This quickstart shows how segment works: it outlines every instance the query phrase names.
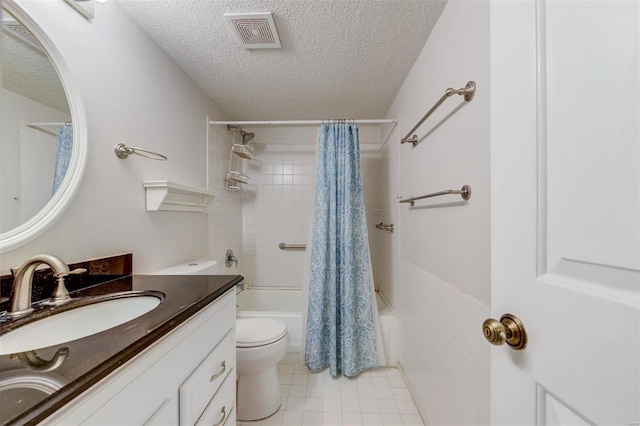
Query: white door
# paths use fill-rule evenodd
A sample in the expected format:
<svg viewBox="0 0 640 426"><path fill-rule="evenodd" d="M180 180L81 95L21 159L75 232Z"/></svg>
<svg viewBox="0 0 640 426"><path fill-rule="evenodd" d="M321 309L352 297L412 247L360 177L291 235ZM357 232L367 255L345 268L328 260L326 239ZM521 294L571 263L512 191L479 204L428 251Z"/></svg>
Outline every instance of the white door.
<svg viewBox="0 0 640 426"><path fill-rule="evenodd" d="M640 6L638 1L544 1L525 0L491 2L491 18L492 262L492 314L497 319L506 312L520 317L528 334L528 347L518 352L505 345L492 348L492 423L516 425L535 424L602 424L638 425L640 420L640 302L640 105Z"/></svg>

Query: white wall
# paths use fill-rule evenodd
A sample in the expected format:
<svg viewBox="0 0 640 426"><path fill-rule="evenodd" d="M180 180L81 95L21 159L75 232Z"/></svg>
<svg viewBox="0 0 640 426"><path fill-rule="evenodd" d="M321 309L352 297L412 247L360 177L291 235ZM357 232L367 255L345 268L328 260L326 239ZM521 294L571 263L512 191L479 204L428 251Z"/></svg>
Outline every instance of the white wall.
<svg viewBox="0 0 640 426"><path fill-rule="evenodd" d="M221 192L215 203L212 215L174 212L146 212L142 180L167 179L183 184L199 187L207 186L207 161L211 164L210 178L213 189L220 189L218 159L226 156L226 147L217 148L219 129L212 129L210 156L207 160L207 117L222 119L226 118L219 108L121 8L115 1L96 5L96 17L89 22L62 1L24 0L20 2L52 38L71 69L85 108L88 125L88 152L86 172L80 189L67 211L51 228L31 242L1 256L1 269L4 273L34 254L47 253L58 255L68 262L127 252L134 253L134 272L149 272L179 262L213 253L221 264L224 246L240 250L240 223L230 219L240 215L240 205ZM113 154L113 146L119 142L142 147L165 154L170 158L165 163L134 156L122 161ZM221 227L230 228L229 232L222 235L218 232ZM209 243L209 229L214 237Z"/></svg>
<svg viewBox="0 0 640 426"><path fill-rule="evenodd" d="M57 138L41 131L25 127L24 122L65 122L71 119L70 114L52 108L9 90L2 88L0 108L0 128L2 129L0 151L0 233L9 230L29 219L42 208L51 197L55 164ZM56 127L48 128L55 133Z"/></svg>
<svg viewBox="0 0 640 426"><path fill-rule="evenodd" d="M240 269L248 284L257 286L278 287L302 287L305 252L296 250L281 251L278 247L279 242L294 244L308 244L309 232L313 219L313 197L316 161L316 150L317 128L246 128L256 134L253 150L256 158L245 162L245 172L250 178L250 183L241 195L243 200L243 246ZM379 128L361 126L359 130L362 173L371 252L375 278L376 271L377 239L380 232L373 226L379 218L377 187L379 160Z"/></svg>
<svg viewBox="0 0 640 426"><path fill-rule="evenodd" d="M483 319L488 317L490 298L490 227L489 62L489 1L450 0L386 116L401 120L384 149L382 158L384 210L399 229L389 245L384 245L382 259L394 259L380 265L390 284L383 287L382 291L399 315L402 334L401 361L425 420L432 424L485 424L489 422L489 345L484 342L480 332ZM422 139L415 148L408 144L400 145L399 141L442 95L447 87L463 88L469 79L477 83L476 97L437 127L441 121L465 101L459 96L449 99L416 131ZM396 197L416 196L448 189L458 189L465 184L472 186L472 198L466 203L452 195L416 202L416 208L410 209L407 204L398 204Z"/></svg>

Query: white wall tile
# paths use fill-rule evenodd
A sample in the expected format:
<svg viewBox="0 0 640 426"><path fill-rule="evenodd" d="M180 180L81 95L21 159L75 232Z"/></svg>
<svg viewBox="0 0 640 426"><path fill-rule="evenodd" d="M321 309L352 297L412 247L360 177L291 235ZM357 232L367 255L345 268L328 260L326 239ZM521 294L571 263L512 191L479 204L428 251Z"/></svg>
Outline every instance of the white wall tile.
<svg viewBox="0 0 640 426"><path fill-rule="evenodd" d="M301 243L308 244L308 237L313 218L313 187L315 171L315 145L306 146L298 152L288 152L293 149L291 145L274 144L253 146L259 160L247 162L246 172L251 177L249 189L242 194L242 226L249 228L243 231L243 235L252 235L251 239L243 239L242 256L240 263L240 271L249 285L275 287L301 287L305 252L282 251L277 247L280 242L295 244ZM361 156L362 171L365 193L365 201L370 228L369 235L372 261L375 275L378 254L376 248L378 235L373 231L380 232L373 228L373 212L378 210L379 198L377 188L379 179L377 171L379 166L379 155L367 154ZM244 257L253 257L257 260L246 262ZM311 130L309 134L315 139L315 130ZM287 131L283 130L282 137L286 138Z"/></svg>
<svg viewBox="0 0 640 426"><path fill-rule="evenodd" d="M433 275L404 261L403 274L407 279L403 284L405 297L393 306L398 312L404 337L402 341L402 365L406 374L417 405L432 424L474 424L479 418L479 403L489 404L487 400L482 400L479 395L484 391L484 398L489 399L489 354L477 322L475 330L469 322L477 321L481 311L485 311L486 307ZM390 405L382 399L377 399L382 413ZM409 396L408 389L401 395L395 388L395 399ZM406 406L398 407L399 412L410 410ZM402 405L404 399L397 399L394 403Z"/></svg>

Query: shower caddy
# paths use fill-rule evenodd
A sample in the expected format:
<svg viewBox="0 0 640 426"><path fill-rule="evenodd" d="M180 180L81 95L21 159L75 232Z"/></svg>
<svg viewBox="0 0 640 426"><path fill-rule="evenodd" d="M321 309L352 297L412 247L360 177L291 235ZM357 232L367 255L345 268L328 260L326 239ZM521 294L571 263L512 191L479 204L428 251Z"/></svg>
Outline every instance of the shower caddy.
<svg viewBox="0 0 640 426"><path fill-rule="evenodd" d="M233 131L232 144L229 160L228 171L225 181L225 189L231 191L240 192L245 190L245 185L249 183L250 177L242 172L243 159L254 159L254 154L249 146L254 135L246 132L239 128L231 125L227 125L227 130ZM241 137L240 143L236 143L235 138L237 133L240 133Z"/></svg>

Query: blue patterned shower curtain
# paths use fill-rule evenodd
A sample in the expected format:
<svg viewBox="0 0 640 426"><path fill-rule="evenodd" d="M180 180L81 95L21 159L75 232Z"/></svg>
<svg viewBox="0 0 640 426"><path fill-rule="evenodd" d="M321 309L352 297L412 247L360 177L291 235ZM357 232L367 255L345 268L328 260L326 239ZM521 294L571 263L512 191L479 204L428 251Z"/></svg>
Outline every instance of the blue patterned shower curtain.
<svg viewBox="0 0 640 426"><path fill-rule="evenodd" d="M346 124L322 125L318 133L314 215L310 250L309 293L306 327L305 364L311 371L329 367L331 376L335 376L339 373L351 378L366 369L382 365L384 358L381 344L371 268L360 161L358 134L358 126Z"/></svg>
<svg viewBox="0 0 640 426"><path fill-rule="evenodd" d="M68 169L72 154L73 142L73 127L69 124L67 124L57 129L57 141L56 158L53 184L52 195L56 193L64 178Z"/></svg>

